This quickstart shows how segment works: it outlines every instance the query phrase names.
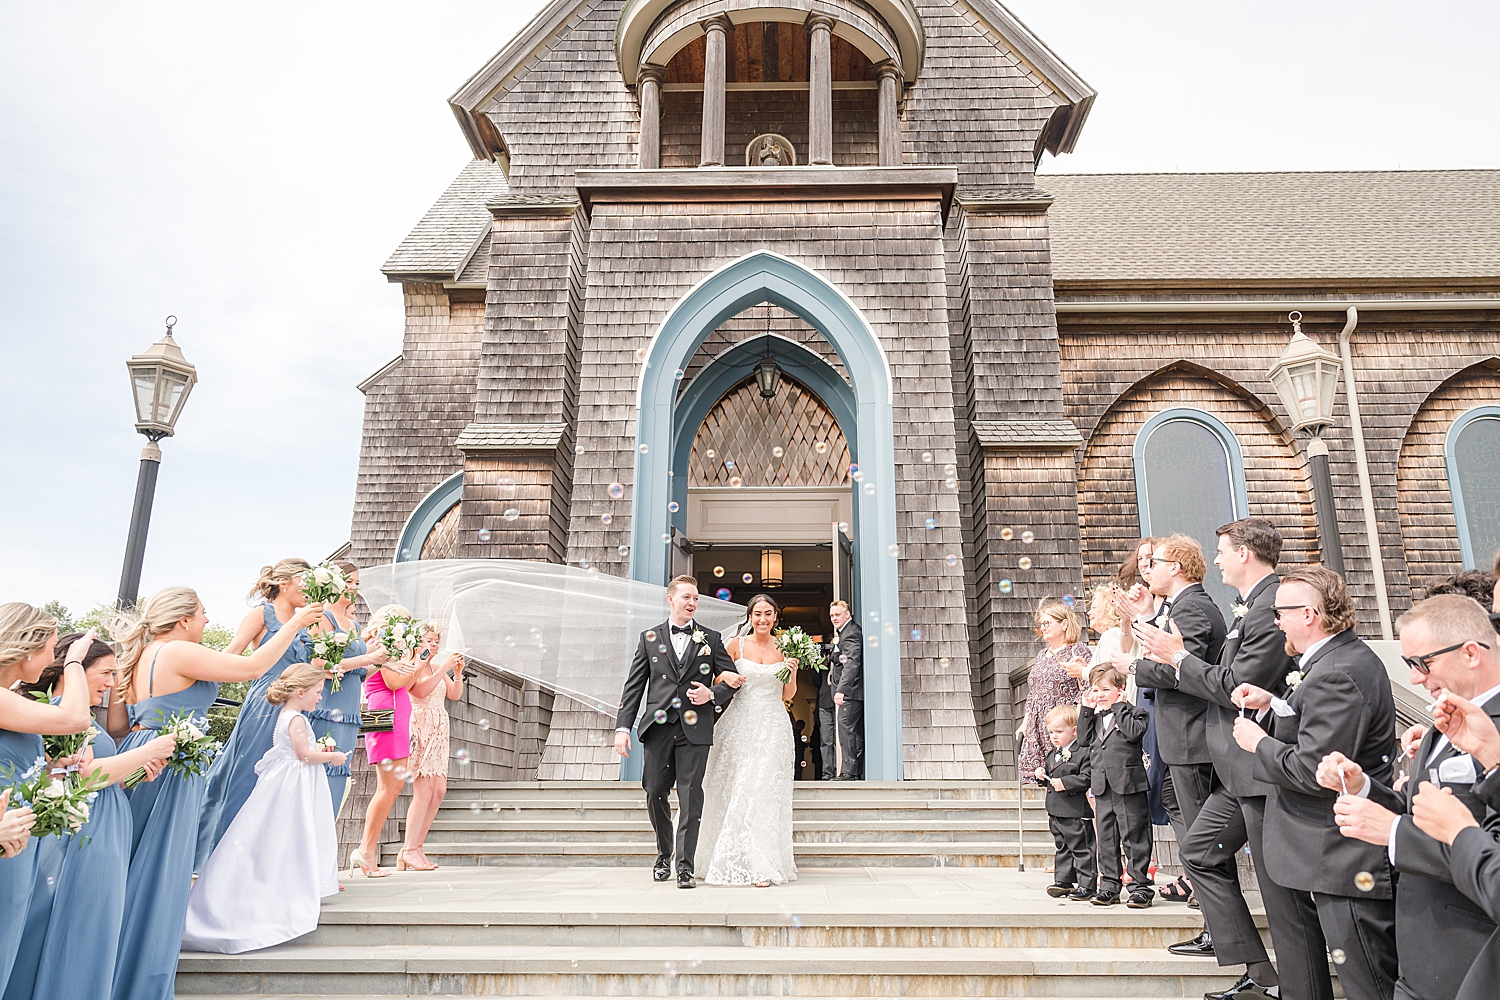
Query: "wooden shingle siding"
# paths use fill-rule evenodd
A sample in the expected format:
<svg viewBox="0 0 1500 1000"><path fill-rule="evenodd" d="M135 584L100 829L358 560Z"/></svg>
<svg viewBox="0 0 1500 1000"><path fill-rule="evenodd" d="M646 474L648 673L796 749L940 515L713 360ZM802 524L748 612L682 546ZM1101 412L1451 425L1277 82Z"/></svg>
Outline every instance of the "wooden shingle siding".
<svg viewBox="0 0 1500 1000"><path fill-rule="evenodd" d="M728 319L706 338L685 368L680 391L685 391L695 377L715 358L736 344L769 334L800 344L821 358L847 383L848 378L838 354L821 333L800 318L776 306L761 304Z"/></svg>
<svg viewBox="0 0 1500 1000"><path fill-rule="evenodd" d="M1445 454L1445 440L1454 421L1466 411L1479 406L1500 405L1500 377L1492 363L1467 368L1446 381L1423 402L1404 437L1399 457L1398 490L1401 532L1412 591L1412 601L1421 600L1433 582L1463 570ZM1494 553L1475 553L1476 569L1492 570Z"/></svg>
<svg viewBox="0 0 1500 1000"><path fill-rule="evenodd" d="M848 488L850 456L844 435L832 414L814 394L786 376L776 397L769 402L761 398L755 382L745 382L721 399L706 416L695 437L688 468L689 487L735 488L734 479L739 478L739 487L819 487ZM820 454L816 449L819 442L826 447ZM777 447L783 451L779 457L773 452Z"/></svg>

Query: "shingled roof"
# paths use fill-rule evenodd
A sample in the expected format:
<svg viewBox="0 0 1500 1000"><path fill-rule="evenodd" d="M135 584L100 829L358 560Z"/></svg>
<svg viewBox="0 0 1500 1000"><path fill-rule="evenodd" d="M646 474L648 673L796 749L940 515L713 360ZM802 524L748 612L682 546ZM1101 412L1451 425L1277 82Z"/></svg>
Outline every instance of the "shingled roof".
<svg viewBox="0 0 1500 1000"><path fill-rule="evenodd" d="M1054 277L1057 282L1164 281L1266 282L1381 279L1403 281L1500 277L1500 170L1446 170L1426 171L1042 175L1036 185L1055 197L1049 215Z"/></svg>
<svg viewBox="0 0 1500 1000"><path fill-rule="evenodd" d="M391 280L457 280L489 233L491 216L485 205L488 201L509 191L506 178L500 164L485 160L470 161L383 265L382 270Z"/></svg>

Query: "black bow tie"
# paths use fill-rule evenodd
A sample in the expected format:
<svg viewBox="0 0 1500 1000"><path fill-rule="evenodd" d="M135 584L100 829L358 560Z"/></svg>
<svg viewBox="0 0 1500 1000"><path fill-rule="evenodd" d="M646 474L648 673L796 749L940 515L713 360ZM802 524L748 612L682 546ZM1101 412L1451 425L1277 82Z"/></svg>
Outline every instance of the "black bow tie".
<svg viewBox="0 0 1500 1000"><path fill-rule="evenodd" d="M692 625L691 622L687 625L681 626L671 625L671 634L690 634L692 630Z"/></svg>

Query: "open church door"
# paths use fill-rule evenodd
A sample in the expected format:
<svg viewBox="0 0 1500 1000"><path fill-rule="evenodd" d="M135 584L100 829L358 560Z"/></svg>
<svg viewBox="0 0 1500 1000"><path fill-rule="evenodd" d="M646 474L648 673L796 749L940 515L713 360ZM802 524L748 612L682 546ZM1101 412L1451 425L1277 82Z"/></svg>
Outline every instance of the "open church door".
<svg viewBox="0 0 1500 1000"><path fill-rule="evenodd" d="M832 542L833 585L833 599L848 602L852 607L854 603L853 586L854 573L852 540L837 522L831 524Z"/></svg>
<svg viewBox="0 0 1500 1000"><path fill-rule="evenodd" d="M693 545L686 535L682 534L677 527L673 526L669 557L669 580L682 575L692 575L692 559Z"/></svg>

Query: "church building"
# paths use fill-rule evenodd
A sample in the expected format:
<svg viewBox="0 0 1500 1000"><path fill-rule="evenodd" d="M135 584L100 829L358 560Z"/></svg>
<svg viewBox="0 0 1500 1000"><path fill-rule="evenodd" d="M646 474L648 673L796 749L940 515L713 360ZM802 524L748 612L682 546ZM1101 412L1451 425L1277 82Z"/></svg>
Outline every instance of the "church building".
<svg viewBox="0 0 1500 1000"><path fill-rule="evenodd" d="M1080 613L1142 536L1186 531L1212 551L1214 526L1247 514L1271 518L1286 536L1285 565L1341 559L1368 638L1380 638L1433 581L1468 567L1490 568L1500 537L1500 171L1072 175L1036 172L1080 143L1096 94L1080 74L994 0L553 0L449 99L474 156L383 266L405 294L403 351L368 379L350 558L362 565L437 558L541 560L656 583L689 572L703 593L741 602L764 589L785 606L787 622L826 634L829 600L849 599L865 634L866 775L871 779L1014 779L1014 733L1037 649L1031 614L1042 597L1072 595ZM503 674L504 664L471 682L485 707L455 706L454 738L474 752L468 778L617 778L610 719ZM1293 339L1292 311L1338 380L1326 429L1310 439L1269 376ZM1161 142L1192 143L1194 123L1182 120ZM1326 452L1330 500L1319 509L1319 457Z"/></svg>

